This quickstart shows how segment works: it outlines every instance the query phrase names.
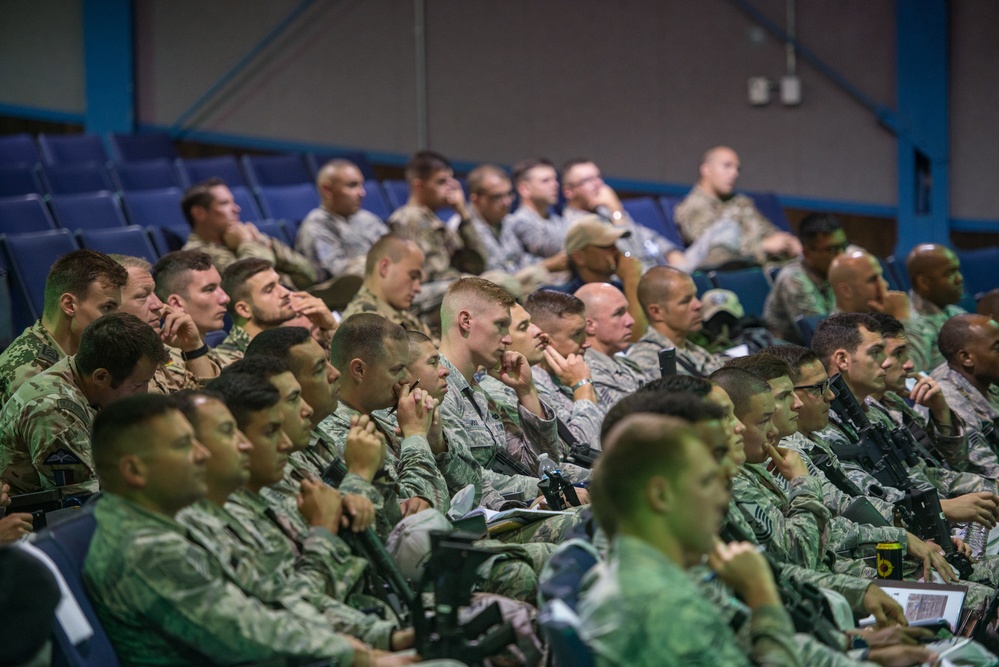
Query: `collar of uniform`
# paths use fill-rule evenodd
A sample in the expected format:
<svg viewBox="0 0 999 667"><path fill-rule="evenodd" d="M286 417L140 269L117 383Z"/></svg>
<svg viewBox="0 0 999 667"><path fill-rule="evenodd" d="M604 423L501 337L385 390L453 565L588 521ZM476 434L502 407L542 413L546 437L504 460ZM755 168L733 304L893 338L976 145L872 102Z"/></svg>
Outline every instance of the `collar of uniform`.
<svg viewBox="0 0 999 667"><path fill-rule="evenodd" d="M40 319L35 322L31 329L32 333L47 345L55 349L59 354L60 358L66 357L67 354L61 347L51 334L43 325L41 319Z"/></svg>
<svg viewBox="0 0 999 667"><path fill-rule="evenodd" d="M651 343L658 346L663 349L673 349L676 347L672 341L663 334L655 329L651 326L649 326L639 342ZM688 343L685 339L684 344Z"/></svg>
<svg viewBox="0 0 999 667"><path fill-rule="evenodd" d="M228 497L227 502L231 502L248 508L259 514L263 514L270 507L262 495L254 492L244 487L236 490Z"/></svg>
<svg viewBox="0 0 999 667"><path fill-rule="evenodd" d="M473 387L449 360L441 354L440 359L441 363L449 370L449 374L446 380L449 386L449 390L457 394L461 394L466 387Z"/></svg>
<svg viewBox="0 0 999 667"><path fill-rule="evenodd" d="M105 492L98 500L95 510L99 509L101 513L110 513L114 518L130 516L140 517L145 521L159 523L164 527L175 532L183 533L187 530L172 517L148 509L135 502L117 494Z"/></svg>
<svg viewBox="0 0 999 667"><path fill-rule="evenodd" d="M909 294L912 311L919 314L928 316L942 314L944 310L919 294L914 289L910 289Z"/></svg>

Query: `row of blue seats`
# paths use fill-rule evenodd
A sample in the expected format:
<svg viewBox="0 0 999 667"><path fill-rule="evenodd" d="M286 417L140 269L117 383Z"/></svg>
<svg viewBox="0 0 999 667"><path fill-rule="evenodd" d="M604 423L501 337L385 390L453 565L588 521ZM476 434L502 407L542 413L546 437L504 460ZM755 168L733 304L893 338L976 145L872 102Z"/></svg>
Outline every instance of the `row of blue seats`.
<svg viewBox="0 0 999 667"><path fill-rule="evenodd" d="M222 178L228 185L254 188L313 183L316 170L324 163L311 153L308 159L295 155L244 156L239 161L232 155L202 158L159 159L140 162L113 163L93 162L49 165L32 163L0 164L0 197L30 194L51 195L75 194L105 190L114 190L119 192L140 191L177 187L183 189L212 177Z"/></svg>
<svg viewBox="0 0 999 667"><path fill-rule="evenodd" d="M22 134L0 135L0 166L27 165L41 164L62 166L92 163L103 164L114 162L121 164L161 160L174 161L178 156L173 141L165 133L129 134L109 134L106 142L97 134L50 135L42 133L38 135L37 142L30 134ZM365 152L345 149L339 150L329 149L305 155L313 175L318 167L333 158L346 158L356 163L367 178L374 178L374 172ZM260 162L263 178L273 177L280 178L281 174L275 174L266 159ZM271 184L288 184L295 181L286 181Z"/></svg>

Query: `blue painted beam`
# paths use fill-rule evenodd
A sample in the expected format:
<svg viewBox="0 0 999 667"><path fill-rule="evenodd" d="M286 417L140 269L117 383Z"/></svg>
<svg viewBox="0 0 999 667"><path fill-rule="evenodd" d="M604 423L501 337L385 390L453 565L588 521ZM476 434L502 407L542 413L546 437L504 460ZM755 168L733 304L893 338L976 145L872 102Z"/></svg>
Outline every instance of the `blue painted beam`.
<svg viewBox="0 0 999 667"><path fill-rule="evenodd" d="M898 238L895 253L904 257L916 244L926 242L949 243L950 230L949 211L949 8L946 0L896 0L896 45L897 113L911 132L898 136L897 152L898 190Z"/></svg>
<svg viewBox="0 0 999 667"><path fill-rule="evenodd" d="M85 131L104 135L110 132L131 133L135 123L134 78L133 0L83 0L83 22L85 74L86 79L85 94L86 102L84 118Z"/></svg>

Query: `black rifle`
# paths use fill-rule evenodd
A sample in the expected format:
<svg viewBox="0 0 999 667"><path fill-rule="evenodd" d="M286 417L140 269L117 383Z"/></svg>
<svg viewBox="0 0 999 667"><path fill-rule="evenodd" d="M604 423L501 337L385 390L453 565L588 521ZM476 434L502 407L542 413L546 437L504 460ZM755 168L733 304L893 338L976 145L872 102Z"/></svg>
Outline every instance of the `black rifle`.
<svg viewBox="0 0 999 667"><path fill-rule="evenodd" d="M486 467L495 472L512 476L515 475L534 477L535 475L531 470L520 461L515 458L507 451L500 447L496 447L491 457L487 462Z"/></svg>
<svg viewBox="0 0 999 667"><path fill-rule="evenodd" d="M381 599L393 609L400 621L402 627L410 625L410 617L413 600L417 597L389 554L374 529L370 528L358 533L345 533L341 535L345 540L354 542L357 550L373 565L377 576L381 579L380 590L376 591ZM347 473L344 460L337 458L328 467L323 475L323 481L332 487L339 487Z"/></svg>
<svg viewBox="0 0 999 667"><path fill-rule="evenodd" d="M899 434L893 438L890 430L883 425L870 421L842 377L837 374L831 378L831 387L836 395L830 410L857 436L851 447L839 447L836 453L841 459L854 459L884 486L897 488L906 495L895 504L896 514L911 531L922 539L932 539L944 550L946 559L957 571L961 579L967 579L973 568L967 557L957 551L951 542L949 524L942 511L937 490L917 488L908 475L906 465L915 465L918 460L911 448L907 448Z"/></svg>
<svg viewBox="0 0 999 667"><path fill-rule="evenodd" d="M596 461L600 457L601 450L595 449L581 443L572 447L569 454L564 458L565 462L573 464L583 468L592 468Z"/></svg>
<svg viewBox="0 0 999 667"><path fill-rule="evenodd" d="M542 477L538 484L538 488L543 494L550 509L556 511L563 511L569 506L580 506L580 502L573 486L556 468L551 470L542 472Z"/></svg>
<svg viewBox="0 0 999 667"><path fill-rule="evenodd" d="M769 565L783 603L795 626L796 631L811 634L828 646L839 649L842 644L841 635L835 623L835 619L827 599L818 587L806 582L802 582L783 576L783 567L765 552L761 552ZM756 542L755 536L742 534L733 524L729 523L721 530L721 538L728 542L741 541ZM733 631L738 632L740 628L748 619L743 615L736 615L731 621Z"/></svg>

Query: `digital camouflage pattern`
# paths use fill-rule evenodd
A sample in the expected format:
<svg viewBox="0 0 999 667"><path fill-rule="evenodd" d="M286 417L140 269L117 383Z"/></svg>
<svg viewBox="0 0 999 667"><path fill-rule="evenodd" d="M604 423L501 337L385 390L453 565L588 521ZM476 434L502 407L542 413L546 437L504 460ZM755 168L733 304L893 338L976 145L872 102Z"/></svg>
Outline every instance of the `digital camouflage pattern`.
<svg viewBox="0 0 999 667"><path fill-rule="evenodd" d="M0 355L0 408L4 405L18 388L28 379L42 372L67 356L51 335L39 320L24 330Z"/></svg>
<svg viewBox="0 0 999 667"><path fill-rule="evenodd" d="M621 399L637 390L646 380L645 372L639 367L635 361L621 355L608 356L589 347L586 353L585 358L591 372L591 379L600 403L599 407L606 412Z"/></svg>
<svg viewBox="0 0 999 667"><path fill-rule="evenodd" d="M310 211L302 221L295 240L296 251L325 273L320 278L325 279L346 275L364 276L366 254L375 242L390 231L378 216L364 209L359 210L348 218L319 207Z"/></svg>
<svg viewBox="0 0 999 667"><path fill-rule="evenodd" d="M626 357L643 373L645 382L660 378L661 374L658 357L659 352L664 349L676 349L676 369L678 374L706 377L724 365L729 358L721 354L715 355L690 340L685 340L683 346L678 348L665 336L650 326L640 340L634 343L627 352Z"/></svg>
<svg viewBox="0 0 999 667"><path fill-rule="evenodd" d="M574 400L572 389L564 384L556 377L552 375L538 364L532 368L535 385L542 401L553 409L557 418L563 422L578 442L595 449L600 449L600 429L606 413L598 404L588 399ZM568 454L568 445L560 439L561 455Z"/></svg>
<svg viewBox="0 0 999 667"><path fill-rule="evenodd" d="M390 321L401 326L408 331L415 331L433 338L433 334L428 326L415 315L407 311L400 311L375 295L365 284L359 290L344 310L341 319L345 320L354 314L363 313L374 313L380 315Z"/></svg>
<svg viewBox="0 0 999 667"><path fill-rule="evenodd" d="M225 268L239 260L250 258L258 258L268 260L281 276L282 282L299 289L307 289L319 281L319 272L311 261L278 239L264 235L266 242L248 241L240 244L234 252L224 245L212 243L191 232L182 250L194 250L203 252L209 255L220 274L224 272Z"/></svg>
<svg viewBox="0 0 999 667"><path fill-rule="evenodd" d="M506 218L514 234L529 253L539 257L550 257L564 251L564 240L570 224L557 213L551 212L548 218L543 218L533 210L526 207L521 206Z"/></svg>
<svg viewBox="0 0 999 667"><path fill-rule="evenodd" d="M995 431L999 410L988 397L983 396L972 384L957 371L944 364L934 369L931 375L939 384L953 413L959 416L965 427L968 441L968 461L967 470L992 478L999 478L999 456L989 440L996 440Z"/></svg>
<svg viewBox="0 0 999 667"><path fill-rule="evenodd" d="M109 493L98 500L94 510L97 526L84 565L84 576L92 601L123 665L165 665L250 662L274 658L329 660L350 665L354 654L347 637L331 632L329 620L309 605L299 604L293 610L274 609L271 605L244 592L226 576L226 572L213 555L187 538L187 529L169 517L151 512L118 496Z"/></svg>
<svg viewBox="0 0 999 667"><path fill-rule="evenodd" d="M799 344L803 343L800 330L794 318L801 316L829 315L835 307L835 296L828 280L818 275L799 258L781 268L765 301L764 310L764 319L768 328L781 338Z"/></svg>
<svg viewBox="0 0 999 667"><path fill-rule="evenodd" d="M946 362L938 346L938 337L943 324L954 315L967 313L962 307L953 304L940 308L914 291L910 289L910 315L904 322L909 358L913 361L916 371L930 372Z"/></svg>
<svg viewBox="0 0 999 667"><path fill-rule="evenodd" d="M676 205L674 212L675 222L685 242L691 244L708 231L715 223L726 220L732 220L738 223L741 231L738 249L736 253L724 246L714 246L703 264L713 265L745 257L754 258L758 264L763 264L767 259L761 245L764 238L777 231L773 223L760 213L751 199L745 195L737 194L724 201L695 186L683 201Z"/></svg>
<svg viewBox="0 0 999 667"><path fill-rule="evenodd" d="M251 340L250 336L243 327L234 322L227 336L213 351L218 362L223 369L238 360L242 359Z"/></svg>

